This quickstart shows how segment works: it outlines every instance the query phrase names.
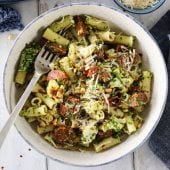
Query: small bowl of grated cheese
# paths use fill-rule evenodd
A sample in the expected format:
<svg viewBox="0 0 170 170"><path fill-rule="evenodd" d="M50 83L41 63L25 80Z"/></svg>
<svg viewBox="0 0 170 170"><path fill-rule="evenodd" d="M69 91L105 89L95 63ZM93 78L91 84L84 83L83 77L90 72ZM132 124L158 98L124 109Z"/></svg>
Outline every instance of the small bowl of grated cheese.
<svg viewBox="0 0 170 170"><path fill-rule="evenodd" d="M166 0L114 0L117 4L118 5L126 11L137 14L146 14L154 11L160 7L165 1Z"/></svg>

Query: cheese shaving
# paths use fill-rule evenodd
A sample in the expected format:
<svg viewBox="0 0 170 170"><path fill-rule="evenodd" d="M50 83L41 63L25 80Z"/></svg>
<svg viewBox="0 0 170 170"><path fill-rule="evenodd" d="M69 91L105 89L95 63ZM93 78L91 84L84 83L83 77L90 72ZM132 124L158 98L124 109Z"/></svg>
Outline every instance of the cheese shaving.
<svg viewBox="0 0 170 170"><path fill-rule="evenodd" d="M135 8L136 9L144 9L151 6L155 5L158 1L159 0L120 0L120 2L124 4L124 5L133 9Z"/></svg>

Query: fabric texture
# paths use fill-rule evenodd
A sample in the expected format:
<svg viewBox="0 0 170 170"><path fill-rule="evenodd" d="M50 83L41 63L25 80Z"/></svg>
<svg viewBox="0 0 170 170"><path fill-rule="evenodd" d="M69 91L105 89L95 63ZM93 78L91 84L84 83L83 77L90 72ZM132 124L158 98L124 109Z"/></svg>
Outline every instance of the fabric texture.
<svg viewBox="0 0 170 170"><path fill-rule="evenodd" d="M0 32L10 31L11 30L15 29L22 30L24 27L22 23L20 14L15 10L12 8L4 6L0 6Z"/></svg>
<svg viewBox="0 0 170 170"><path fill-rule="evenodd" d="M170 170L170 88L168 91L168 96L163 115L159 123L154 132L151 136L149 143L149 145L151 149L167 166ZM158 22L150 31L153 36L154 36L160 47L164 56L166 62L168 73L168 82L170 86L170 11L168 11ZM159 92L157 93L162 93L160 92Z"/></svg>

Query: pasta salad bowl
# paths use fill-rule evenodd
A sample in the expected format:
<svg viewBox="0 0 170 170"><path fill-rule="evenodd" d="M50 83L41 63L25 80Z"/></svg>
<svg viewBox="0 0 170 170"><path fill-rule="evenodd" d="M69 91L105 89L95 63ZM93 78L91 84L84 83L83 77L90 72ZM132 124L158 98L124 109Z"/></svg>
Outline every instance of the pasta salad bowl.
<svg viewBox="0 0 170 170"><path fill-rule="evenodd" d="M106 131L102 128L107 128L112 131L111 135L106 134L108 138L104 139L104 143L97 142L92 144L96 151L88 149L71 150L53 147L54 143L49 143L49 136L45 136L48 141L44 140L44 135L40 136L34 128L29 124L27 120L32 121L37 120L39 124L42 117L37 118L37 114L46 114L47 107L51 107L51 101L46 103L46 99L55 93L50 93L51 88L57 82L53 80L53 74L50 72L46 78L51 84L44 88L47 92L47 98L41 98L43 94L38 93L36 100L32 101L32 105L43 102L48 105L43 104L40 110L34 116L25 119L19 115L15 124L19 132L27 142L41 153L57 161L78 166L96 166L106 164L122 157L131 152L142 144L151 134L159 121L163 111L167 95L167 73L165 64L160 49L153 38L144 27L133 18L126 14L118 10L101 5L93 4L76 4L72 5L66 5L52 9L36 18L29 24L25 28L17 38L10 52L4 73L4 94L9 113L15 105L24 88L23 86L18 88L15 84L20 55L27 44L31 43L33 40L38 39L42 36L50 41L61 44L56 49L67 46L69 42L61 38L60 31L56 34L52 29L59 29L53 23L59 18L66 16L78 16L76 19L80 25L78 26L79 34L84 35L81 18L91 18L86 23L88 22L89 28L88 33L96 29L99 31L94 33L107 44L101 43L97 49L102 47L106 58L100 58L102 53L91 56L90 60L94 59L95 63L100 64L100 69L98 64L97 70L101 72L94 76L92 71L87 73L90 62L86 63L87 68L83 72L83 77L88 77L88 83L94 81L95 91L102 89L100 93L102 97L100 101L94 99L90 107L95 107L95 114L88 110L90 103L84 103L88 100L83 100L83 104L84 109L88 114L87 120L90 121L81 126L78 132L82 135L80 139L82 143L86 148L92 140L96 140L96 136L103 136L97 132L102 130ZM115 69L113 78L114 80L121 70L125 80L124 87L116 85L112 83L113 88L118 89L118 97L123 91L127 92L127 87L131 89L135 94L131 96L130 104L132 111L137 101L133 100L136 94L142 96L142 102L148 94L150 99L148 103L142 103L142 108L146 104L140 116L136 114L141 108L133 113L126 111L113 120L118 120L122 117L121 122L117 128L114 126L100 126L110 113L111 105L118 101L110 102L109 96L105 93L109 93L110 89L105 90L104 86L98 88L98 81L105 85L109 84L108 79L104 80L107 76L99 77L103 74L101 67L106 64L105 61L114 61L114 57L108 51L112 46L115 48L112 52L117 52L117 54L123 51L133 54L137 50L138 58L142 57L142 70L149 70L146 77L149 81L146 86L141 87L150 89L146 96L133 90L137 89L131 84L139 79L131 78L127 80L125 75L131 75L125 72L125 68L119 69ZM57 74L67 79L69 77L72 81L61 84L57 87L65 86L66 83L71 87L75 83L74 78L70 76L72 70L68 67L64 68L71 51L59 60L59 64L63 65L62 70L57 70ZM74 134L70 126L64 138L58 138L65 127L62 123L62 128L55 130L55 139L59 143L68 143L73 145L72 141L65 139L73 139ZM77 94L67 104L67 106L78 102L81 98L75 99ZM95 130L93 126L88 127L89 122L98 122L94 126L100 128ZM72 43L72 50L79 47L80 42L76 43ZM119 139L119 133L126 133L127 138ZM87 54L81 44L81 56L86 56ZM66 102L68 99L64 103L59 105L59 109L66 107ZM22 112L21 115L24 116L32 114L32 112ZM66 123L66 111L61 117L60 121L64 119ZM106 67L112 73L115 66ZM50 100L60 102L53 95ZM43 119L43 123L40 126L40 133L46 119ZM100 108L105 102L105 112ZM80 108L69 108L72 112ZM134 49L129 51L132 47L135 38ZM94 47L92 43L85 48ZM82 98L85 97L87 89L83 93ZM139 84L143 83L144 77L140 80ZM134 123L133 117L139 121ZM21 83L21 77L16 79ZM111 43L114 36L114 45ZM136 73L134 77L140 77ZM94 57L99 57L96 61ZM79 59L77 64L81 64ZM115 37L114 32L118 33ZM77 53L75 51L73 58ZM146 71L141 73L145 75ZM142 127L139 122L142 121ZM105 25L107 20L108 26ZM107 30L109 28L114 31ZM81 71L84 67L80 67ZM91 135L89 138L89 132ZM110 148L115 144L115 146ZM67 127L69 126L68 122Z"/></svg>

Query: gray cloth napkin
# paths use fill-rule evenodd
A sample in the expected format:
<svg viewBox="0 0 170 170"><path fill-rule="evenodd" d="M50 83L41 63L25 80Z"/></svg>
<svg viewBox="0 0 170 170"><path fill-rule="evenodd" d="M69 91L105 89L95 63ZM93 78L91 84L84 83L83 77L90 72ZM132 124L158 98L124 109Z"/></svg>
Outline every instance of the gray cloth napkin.
<svg viewBox="0 0 170 170"><path fill-rule="evenodd" d="M170 170L170 88L168 91L168 96L167 101L163 115L157 127L154 132L151 136L149 143L149 145L151 149L166 165ZM168 37L169 34L170 36L170 11L168 11L158 22L150 31L158 43L161 49L165 59L168 71L169 87L170 85L170 58L169 54L170 48L170 40ZM162 92L157 92L160 93Z"/></svg>

